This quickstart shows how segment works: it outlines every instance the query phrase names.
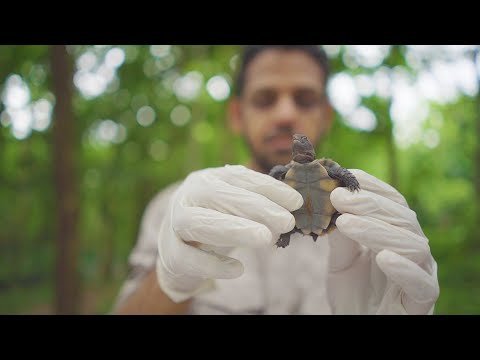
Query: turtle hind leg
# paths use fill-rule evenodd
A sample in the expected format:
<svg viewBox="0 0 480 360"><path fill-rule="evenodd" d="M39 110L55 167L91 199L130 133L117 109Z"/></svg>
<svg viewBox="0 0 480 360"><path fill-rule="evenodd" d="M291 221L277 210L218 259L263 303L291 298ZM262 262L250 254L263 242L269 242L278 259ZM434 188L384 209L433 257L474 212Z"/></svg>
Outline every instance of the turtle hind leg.
<svg viewBox="0 0 480 360"><path fill-rule="evenodd" d="M337 212L333 214L332 217L331 221L329 225L325 231L326 234L330 233L332 231L336 228L336 221L339 216L342 215L341 213Z"/></svg>
<svg viewBox="0 0 480 360"><path fill-rule="evenodd" d="M276 244L277 248L279 247L283 248L287 247L290 243L290 236L296 232L297 232L300 230L295 227L294 229L287 233L281 234L279 239L277 240Z"/></svg>
<svg viewBox="0 0 480 360"><path fill-rule="evenodd" d="M326 159L322 158L320 162L326 169L329 176L333 178L341 181L342 185L352 192L360 190L360 186L358 181L354 175L348 170L342 167L334 161L330 159Z"/></svg>
<svg viewBox="0 0 480 360"><path fill-rule="evenodd" d="M336 225L336 221L339 216L342 215L340 212L335 212L332 216L330 226L334 226Z"/></svg>
<svg viewBox="0 0 480 360"><path fill-rule="evenodd" d="M293 232L288 232L290 233L285 233L280 235L280 237L276 243L277 248L279 247L284 248L288 246L290 242L290 237L292 233Z"/></svg>

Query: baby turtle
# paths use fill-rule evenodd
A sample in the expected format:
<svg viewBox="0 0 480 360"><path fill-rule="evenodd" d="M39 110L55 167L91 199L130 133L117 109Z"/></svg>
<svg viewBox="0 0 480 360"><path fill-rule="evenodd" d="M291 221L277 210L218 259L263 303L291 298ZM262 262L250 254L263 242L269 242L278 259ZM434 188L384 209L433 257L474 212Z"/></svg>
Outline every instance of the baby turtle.
<svg viewBox="0 0 480 360"><path fill-rule="evenodd" d="M330 200L330 193L337 187L345 187L352 192L360 190L359 183L353 174L334 161L326 158L316 159L314 148L306 136L299 134L293 134L293 140L292 161L286 165L277 165L272 168L269 175L287 184L297 190L302 196L304 200L302 207L292 213L295 218L296 225L292 231L281 235L276 245L283 248L289 245L291 235L297 231L313 237L313 241L316 241L318 236L323 236L334 229L336 219L340 214L333 206Z"/></svg>

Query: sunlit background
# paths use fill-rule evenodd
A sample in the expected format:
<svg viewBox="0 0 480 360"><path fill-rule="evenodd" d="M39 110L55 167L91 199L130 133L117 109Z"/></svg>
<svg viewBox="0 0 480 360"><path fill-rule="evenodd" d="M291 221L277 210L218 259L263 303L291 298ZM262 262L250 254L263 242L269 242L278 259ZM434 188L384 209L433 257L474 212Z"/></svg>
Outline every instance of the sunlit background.
<svg viewBox="0 0 480 360"><path fill-rule="evenodd" d="M72 87L73 137L61 147L55 146L54 113L56 101L52 84L56 69L49 46L0 46L0 212L2 227L0 234L0 314L41 314L58 312L59 290L55 282L58 247L55 175L58 170L55 155L66 146L72 149L71 175L76 179L74 205L78 212L75 234L75 288L79 297L71 313L104 313L109 311L127 271L127 257L136 240L141 215L149 199L160 189L199 168L244 162L248 155L244 142L230 133L225 120L225 105L231 93L240 47L223 45L183 46L172 45L128 46L95 45L91 46L66 46L72 70L71 77L64 81ZM480 313L480 257L476 226L479 222L480 176L480 97L478 93L480 68L479 45L322 45L331 60L333 72L328 85L328 92L337 114L336 124L318 150L322 155L334 158L346 167L363 169L399 188L416 212L439 266L440 294L436 314L463 314Z"/></svg>

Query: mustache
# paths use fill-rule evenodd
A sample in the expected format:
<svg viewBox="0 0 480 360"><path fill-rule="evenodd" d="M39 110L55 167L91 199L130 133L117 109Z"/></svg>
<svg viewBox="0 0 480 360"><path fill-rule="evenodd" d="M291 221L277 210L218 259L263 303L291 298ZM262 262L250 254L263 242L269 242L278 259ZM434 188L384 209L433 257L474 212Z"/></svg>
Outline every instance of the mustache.
<svg viewBox="0 0 480 360"><path fill-rule="evenodd" d="M270 133L267 134L264 139L264 142L267 143L278 137L286 136L292 138L293 138L294 133L293 128L289 126L284 126L286 127L280 127L276 129Z"/></svg>

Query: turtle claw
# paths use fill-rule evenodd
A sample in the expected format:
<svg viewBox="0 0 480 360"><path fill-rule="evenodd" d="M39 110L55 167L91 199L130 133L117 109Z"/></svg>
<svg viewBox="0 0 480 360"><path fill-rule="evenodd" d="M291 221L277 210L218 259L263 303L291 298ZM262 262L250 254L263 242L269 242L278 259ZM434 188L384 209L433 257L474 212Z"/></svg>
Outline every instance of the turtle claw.
<svg viewBox="0 0 480 360"><path fill-rule="evenodd" d="M287 233L281 234L280 237L276 243L277 248L280 247L284 248L288 246L290 242L290 236L296 232L299 232L299 229L295 228L293 230Z"/></svg>
<svg viewBox="0 0 480 360"><path fill-rule="evenodd" d="M352 177L347 177L346 182L347 189L351 192L354 193L355 191L359 192L360 190L360 186L358 181L352 174Z"/></svg>
<svg viewBox="0 0 480 360"><path fill-rule="evenodd" d="M283 234L276 243L277 248L279 247L284 248L288 246L290 242L290 236L283 236L287 234Z"/></svg>
<svg viewBox="0 0 480 360"><path fill-rule="evenodd" d="M348 185L348 190L353 193L355 192L359 192L360 191L360 187L357 185L350 185L349 187Z"/></svg>

